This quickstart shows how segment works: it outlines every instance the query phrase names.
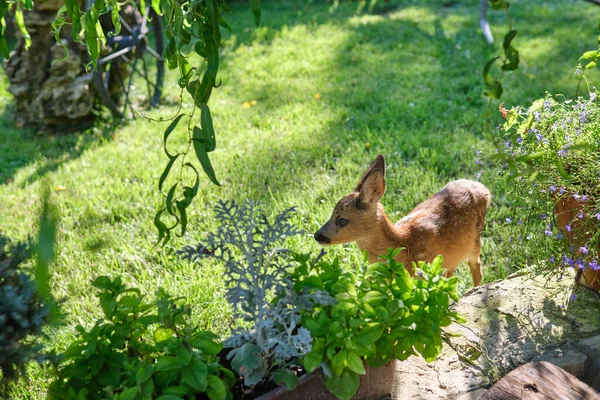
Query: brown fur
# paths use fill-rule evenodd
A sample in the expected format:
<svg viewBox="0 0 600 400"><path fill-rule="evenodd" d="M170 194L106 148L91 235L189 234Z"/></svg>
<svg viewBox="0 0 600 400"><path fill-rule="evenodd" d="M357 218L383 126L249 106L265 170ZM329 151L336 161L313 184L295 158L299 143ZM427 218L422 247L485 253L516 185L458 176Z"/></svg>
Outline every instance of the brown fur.
<svg viewBox="0 0 600 400"><path fill-rule="evenodd" d="M315 233L315 239L322 244L339 244L355 241L361 251L367 251L369 262L374 263L391 248L404 248L396 259L404 264L413 275L412 262L423 261L430 262L438 255L443 255L443 265L447 272L447 276L452 276L460 262L467 258L475 286L479 285L482 278L480 259L480 234L491 197L489 190L482 183L466 180L451 181L440 191L413 209L410 213L395 224L391 223L379 201L385 191L385 161L381 154L368 169L354 191L340 200L336 206L329 221ZM340 218L350 221L344 226L339 226Z"/></svg>

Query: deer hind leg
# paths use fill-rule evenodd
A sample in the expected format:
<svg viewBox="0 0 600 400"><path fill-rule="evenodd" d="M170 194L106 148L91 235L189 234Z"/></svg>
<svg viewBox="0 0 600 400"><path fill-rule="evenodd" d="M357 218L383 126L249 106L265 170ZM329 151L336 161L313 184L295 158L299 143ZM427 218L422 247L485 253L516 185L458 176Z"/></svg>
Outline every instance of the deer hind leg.
<svg viewBox="0 0 600 400"><path fill-rule="evenodd" d="M480 259L481 241L480 236L478 236L474 247L470 255L468 256L467 261L473 278L473 282L475 287L479 286L483 276L482 271Z"/></svg>

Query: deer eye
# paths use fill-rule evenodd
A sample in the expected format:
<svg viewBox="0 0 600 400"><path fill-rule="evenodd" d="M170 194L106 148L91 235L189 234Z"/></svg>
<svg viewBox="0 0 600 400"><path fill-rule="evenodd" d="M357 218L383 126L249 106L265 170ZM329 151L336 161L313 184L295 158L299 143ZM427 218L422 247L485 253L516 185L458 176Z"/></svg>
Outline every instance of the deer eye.
<svg viewBox="0 0 600 400"><path fill-rule="evenodd" d="M335 222L337 226L342 227L346 226L347 225L349 221L347 219L343 218L337 218Z"/></svg>

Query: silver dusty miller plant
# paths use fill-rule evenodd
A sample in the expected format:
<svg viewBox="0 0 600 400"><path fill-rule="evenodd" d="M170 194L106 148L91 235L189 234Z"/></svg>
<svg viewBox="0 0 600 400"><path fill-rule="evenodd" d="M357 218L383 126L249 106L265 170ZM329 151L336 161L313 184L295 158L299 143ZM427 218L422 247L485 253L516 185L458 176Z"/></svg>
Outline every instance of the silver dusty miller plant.
<svg viewBox="0 0 600 400"><path fill-rule="evenodd" d="M294 386L295 375L286 368L297 358L309 352L312 347L312 338L308 330L299 326L302 311L312 309L313 304L333 304L335 300L325 293L297 293L289 273L295 262L296 255L288 249L281 247L283 241L302 232L289 221L294 207L279 213L271 223L265 215L257 210L256 203L249 201L241 203L219 201L215 209L216 218L221 224L217 231L208 234L204 242L184 248L180 253L191 260L199 260L210 257L217 258L225 264L224 278L227 288L226 297L233 307L235 318L244 322L251 329L237 328L232 333L232 337L224 344L232 349L228 355L235 370L244 377L244 384L251 387L270 375L276 383L285 383L289 388Z"/></svg>

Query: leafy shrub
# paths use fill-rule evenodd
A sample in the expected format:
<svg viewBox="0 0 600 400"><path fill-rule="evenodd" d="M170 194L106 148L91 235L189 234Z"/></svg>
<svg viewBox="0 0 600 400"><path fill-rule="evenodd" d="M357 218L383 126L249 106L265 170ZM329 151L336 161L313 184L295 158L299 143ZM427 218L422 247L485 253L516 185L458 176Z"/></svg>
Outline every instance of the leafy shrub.
<svg viewBox="0 0 600 400"><path fill-rule="evenodd" d="M10 244L7 238L0 235L0 372L5 380L15 378L17 372L30 360L42 361L45 357L41 352L41 345L35 343L31 338L41 335L43 326L49 315L49 307L46 301L39 296L34 282L29 277L19 270L19 265L31 256L31 245L26 243Z"/></svg>
<svg viewBox="0 0 600 400"><path fill-rule="evenodd" d="M314 341L312 349L302 360L307 373L322 367L327 388L340 399L351 399L357 391L359 384L359 375L365 374L363 359L372 367L380 367L395 359L404 360L413 355L420 354L430 363L440 354L442 346L442 328L461 318L458 314L449 310L450 299L457 301L456 277L448 278L443 277L442 260L439 256L431 264L419 263L417 271L419 278L412 278L402 264L394 260L399 250L391 251L382 261L368 266L365 271L351 271L342 269L337 258L331 263L321 261L312 267L306 260L293 272L296 290L309 291L313 289L330 293L338 302L333 306L316 305L312 312L306 312L301 324L309 329Z"/></svg>
<svg viewBox="0 0 600 400"><path fill-rule="evenodd" d="M162 400L192 398L197 394L204 393L212 400L223 400L233 398L229 389L234 383L235 378L232 372L222 367L214 358L222 347L213 333L199 330L190 323L190 310L179 305L163 291L159 289L156 301L150 302L144 299L139 290L125 287L119 278L112 280L104 276L96 279L93 284L100 291L98 295L105 318L97 321L91 329L86 330L81 326L77 327L77 337L63 354L63 359L57 366L57 377L50 386L48 399L102 399L111 398L115 400L156 399Z"/></svg>
<svg viewBox="0 0 600 400"><path fill-rule="evenodd" d="M219 260L225 264L224 278L227 286L226 297L233 307L235 318L245 325L234 330L231 338L226 341L226 346L232 348L228 355L234 368L244 379L245 386L255 385L267 378L271 378L278 384L285 382L289 390L296 386L296 376L287 368L299 357L309 352L312 346L312 339L307 329L300 326L301 315L304 310L312 308L313 304L325 305L333 303L333 299L323 292L302 293L294 290L294 284L289 273L297 259L290 250L278 246L283 241L302 232L290 224L291 208L277 215L272 223L257 209L254 203L247 201L241 204L233 202L219 202L215 209L216 217L221 224L217 231L209 234L203 242L194 247L187 247L181 252L185 257L197 260L211 257Z"/></svg>
<svg viewBox="0 0 600 400"><path fill-rule="evenodd" d="M499 128L499 153L490 157L500 163L496 177L507 184L508 195L518 205L515 216L506 220L509 229L515 229L512 245L517 245L521 254L524 250L536 266L542 269L559 265L566 265L582 270L589 268L598 271L600 236L598 229L600 218L600 162L600 107L595 100L596 95L592 92L589 100L561 100L550 95L536 101L528 108L515 107L510 110L500 108L507 121ZM557 203L571 198L578 201L580 209L573 220L562 229L553 213ZM565 239L577 225L583 225L582 234L583 242L576 245Z"/></svg>

